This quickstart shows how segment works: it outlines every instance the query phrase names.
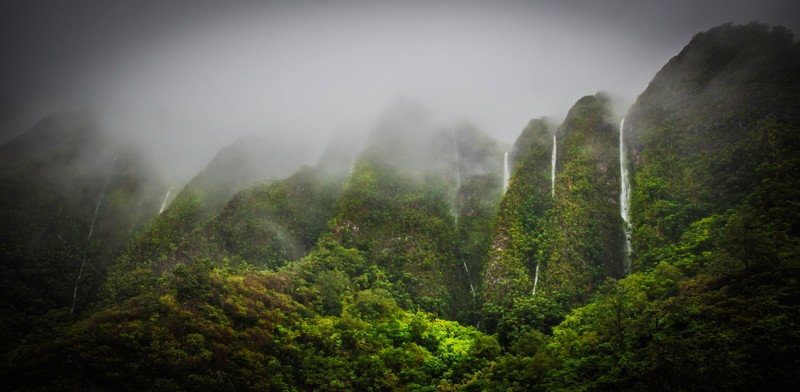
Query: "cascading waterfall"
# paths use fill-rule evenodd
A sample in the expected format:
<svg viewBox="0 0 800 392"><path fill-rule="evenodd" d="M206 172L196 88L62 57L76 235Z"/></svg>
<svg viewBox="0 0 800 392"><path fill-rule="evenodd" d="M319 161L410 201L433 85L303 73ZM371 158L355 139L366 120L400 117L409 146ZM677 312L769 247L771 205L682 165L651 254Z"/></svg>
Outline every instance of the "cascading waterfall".
<svg viewBox="0 0 800 392"><path fill-rule="evenodd" d="M553 144L551 158L551 197L554 197L555 187L556 162L557 154L557 141L555 133L553 136Z"/></svg>
<svg viewBox="0 0 800 392"><path fill-rule="evenodd" d="M624 127L625 119L623 118L620 123L619 134L620 177L620 182L621 186L620 193L620 214L622 218L625 238L624 258L623 263L626 275L630 273L631 233L629 223L629 210L630 190L629 177L624 140Z"/></svg>
<svg viewBox="0 0 800 392"><path fill-rule="evenodd" d="M89 231L87 237L87 243L84 250L84 253L78 276L77 276L74 287L73 296L70 313L73 314L77 298L77 294L81 277L86 264L89 247L90 245L94 227L99 209L101 204L107 187L114 169L114 166L117 160L118 156L115 155L110 169L104 181L92 218Z"/></svg>
<svg viewBox="0 0 800 392"><path fill-rule="evenodd" d="M510 179L510 173L508 159L508 152L507 150L504 154L504 164L503 185L503 192L507 191Z"/></svg>
<svg viewBox="0 0 800 392"><path fill-rule="evenodd" d="M536 293L536 288L538 283L539 275L539 264L537 264L535 270L534 282L533 287L532 295L535 295Z"/></svg>
<svg viewBox="0 0 800 392"><path fill-rule="evenodd" d="M159 211L159 214L163 213L167 204L169 197L172 191L175 187L176 186L171 186L167 191Z"/></svg>

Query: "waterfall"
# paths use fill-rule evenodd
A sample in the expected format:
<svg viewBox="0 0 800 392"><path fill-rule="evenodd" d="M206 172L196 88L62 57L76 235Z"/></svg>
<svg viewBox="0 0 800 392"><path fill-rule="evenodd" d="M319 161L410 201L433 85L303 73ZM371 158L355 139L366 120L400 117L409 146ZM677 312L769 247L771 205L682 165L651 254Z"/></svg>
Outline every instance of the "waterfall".
<svg viewBox="0 0 800 392"><path fill-rule="evenodd" d="M455 167L455 172L456 190L460 190L461 185L460 168L460 159L458 146L456 137L455 136L455 132L451 132L451 136L453 144L454 153Z"/></svg>
<svg viewBox="0 0 800 392"><path fill-rule="evenodd" d="M172 190L176 187L172 186L167 191L159 211L159 214L163 213L164 210L166 206L170 195L172 191Z"/></svg>
<svg viewBox="0 0 800 392"><path fill-rule="evenodd" d="M352 177L353 174L355 170L355 167L357 159L357 151L353 151L352 156L351 163L348 174L348 177Z"/></svg>
<svg viewBox="0 0 800 392"><path fill-rule="evenodd" d="M510 178L510 173L508 161L508 152L507 150L504 154L504 164L503 185L503 193L507 190Z"/></svg>
<svg viewBox="0 0 800 392"><path fill-rule="evenodd" d="M474 289L466 262L462 260L462 263L467 275L467 277L470 287L470 289L473 295L477 294L476 293Z"/></svg>
<svg viewBox="0 0 800 392"><path fill-rule="evenodd" d="M454 166L455 188L454 196L453 201L453 205L455 221L456 225L458 224L459 214L459 195L461 186L460 167L460 158L458 146L456 137L455 132L451 132L451 136L453 145L454 157Z"/></svg>
<svg viewBox="0 0 800 392"><path fill-rule="evenodd" d="M556 162L557 152L557 141L555 133L553 136L553 144L551 158L551 196L554 197L555 187Z"/></svg>
<svg viewBox="0 0 800 392"><path fill-rule="evenodd" d="M537 263L535 270L534 284L533 287L532 295L535 295L536 293L536 288L538 283L539 275L539 268L540 264Z"/></svg>
<svg viewBox="0 0 800 392"><path fill-rule="evenodd" d="M95 207L87 237L87 242L84 251L84 253L78 276L75 281L73 296L70 313L73 314L77 298L77 292L79 287L79 283L82 276L82 273L85 267L89 248L98 212L111 176L113 172L115 163L116 163L118 156L115 155L110 169L105 179Z"/></svg>
<svg viewBox="0 0 800 392"><path fill-rule="evenodd" d="M631 233L629 223L629 207L630 193L629 174L627 168L627 163L624 139L624 125L625 119L623 118L620 123L619 134L620 177L620 182L621 186L620 193L620 214L622 218L625 238L624 258L623 263L626 275L630 273Z"/></svg>

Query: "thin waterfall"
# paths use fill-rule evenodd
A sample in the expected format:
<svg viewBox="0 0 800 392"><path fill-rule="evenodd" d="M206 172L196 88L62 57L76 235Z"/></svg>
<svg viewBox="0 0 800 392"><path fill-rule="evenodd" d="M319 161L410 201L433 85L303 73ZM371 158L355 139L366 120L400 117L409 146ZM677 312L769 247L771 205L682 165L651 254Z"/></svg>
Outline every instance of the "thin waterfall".
<svg viewBox="0 0 800 392"><path fill-rule="evenodd" d="M557 141L555 133L553 136L553 144L551 158L551 197L554 197L555 187L556 162L557 154Z"/></svg>
<svg viewBox="0 0 800 392"><path fill-rule="evenodd" d="M454 159L454 171L455 187L453 199L453 213L455 220L456 225L458 225L459 215L459 197L461 185L460 168L460 158L458 146L456 137L454 132L450 133L452 139Z"/></svg>
<svg viewBox="0 0 800 392"><path fill-rule="evenodd" d="M460 190L461 185L460 168L460 159L458 146L456 137L455 136L455 132L451 132L451 136L453 144L455 164L455 172L456 190Z"/></svg>
<svg viewBox="0 0 800 392"><path fill-rule="evenodd" d="M504 164L503 185L503 192L507 191L510 178L510 173L508 159L508 152L507 150L504 154Z"/></svg>
<svg viewBox="0 0 800 392"><path fill-rule="evenodd" d="M535 295L536 293L536 288L538 283L539 275L539 268L540 264L537 263L535 270L534 284L533 287L532 295Z"/></svg>
<svg viewBox="0 0 800 392"><path fill-rule="evenodd" d="M630 231L629 212L630 190L629 177L624 139L624 127L625 119L623 118L620 123L619 134L620 177L620 182L621 186L620 193L620 214L622 218L625 238L624 257L623 264L626 275L630 274L631 233Z"/></svg>
<svg viewBox="0 0 800 392"><path fill-rule="evenodd" d="M471 276L470 278L469 270L465 261L463 260L462 259L462 263L465 270L470 287L471 292L474 296L476 293L474 287L471 281Z"/></svg>
<svg viewBox="0 0 800 392"><path fill-rule="evenodd" d="M172 191L175 187L176 186L172 186L167 191L159 211L159 214L163 213L167 204L169 197Z"/></svg>
<svg viewBox="0 0 800 392"><path fill-rule="evenodd" d="M115 155L110 169L104 181L92 218L89 231L87 236L87 240L82 261L77 278L76 278L74 287L72 305L71 303L70 314L73 314L77 298L77 294L81 277L86 264L88 252L98 212L111 176L113 172L115 163L116 163L118 156Z"/></svg>
<svg viewBox="0 0 800 392"><path fill-rule="evenodd" d="M357 151L353 151L352 156L351 163L348 174L348 177L351 177L353 174L355 170L355 167L357 159Z"/></svg>

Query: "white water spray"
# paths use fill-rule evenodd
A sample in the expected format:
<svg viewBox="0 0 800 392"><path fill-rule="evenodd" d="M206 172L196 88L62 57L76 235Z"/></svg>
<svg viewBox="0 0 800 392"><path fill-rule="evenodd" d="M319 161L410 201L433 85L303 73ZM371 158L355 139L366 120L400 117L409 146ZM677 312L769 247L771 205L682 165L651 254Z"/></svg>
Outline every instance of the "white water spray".
<svg viewBox="0 0 800 392"><path fill-rule="evenodd" d="M553 144L551 158L551 197L554 197L555 187L556 162L557 154L557 141L555 133L553 136Z"/></svg>
<svg viewBox="0 0 800 392"><path fill-rule="evenodd" d="M624 258L623 263L626 275L630 273L631 234L629 224L629 211L630 189L629 178L624 140L624 125L625 119L623 118L620 123L619 134L620 177L620 182L621 186L620 193L620 213L622 218L625 238Z"/></svg>
<svg viewBox="0 0 800 392"><path fill-rule="evenodd" d="M538 283L539 275L539 264L537 264L535 270L535 274L533 288L532 295L535 295L536 293L536 288Z"/></svg>
<svg viewBox="0 0 800 392"><path fill-rule="evenodd" d="M98 212L111 176L113 172L115 163L116 163L118 156L115 155L110 169L104 181L92 218L89 231L87 237L87 241L78 275L75 282L72 302L70 310L70 314L74 313L75 306L77 298L77 294L81 277L86 264L88 252Z"/></svg>
<svg viewBox="0 0 800 392"><path fill-rule="evenodd" d="M167 191L159 211L159 214L163 213L167 204L169 197L172 191L172 190L176 187L172 186Z"/></svg>
<svg viewBox="0 0 800 392"><path fill-rule="evenodd" d="M509 183L510 177L510 173L508 159L508 152L507 150L504 154L504 164L503 185L503 192L507 191Z"/></svg>

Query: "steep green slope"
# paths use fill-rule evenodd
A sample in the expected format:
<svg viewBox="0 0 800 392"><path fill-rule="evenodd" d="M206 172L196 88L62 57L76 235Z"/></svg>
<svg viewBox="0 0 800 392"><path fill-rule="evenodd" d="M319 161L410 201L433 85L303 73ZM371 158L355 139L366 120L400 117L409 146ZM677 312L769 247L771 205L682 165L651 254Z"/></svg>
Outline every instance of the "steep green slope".
<svg viewBox="0 0 800 392"><path fill-rule="evenodd" d="M304 256L310 251L327 228L327 223L333 214L336 202L342 191L344 178L323 177L316 169L306 167L284 180L254 185L236 194L219 213L202 225L185 226L184 213L194 211L191 204L186 206L184 200L178 199L164 213L166 217L157 220L134 241L115 267L106 291L110 300L123 300L152 288L161 275L170 274L177 265L209 261L216 263L247 264L260 269L275 269Z"/></svg>
<svg viewBox="0 0 800 392"><path fill-rule="evenodd" d="M0 330L0 351L5 351L27 332L38 317L55 310L78 313L93 301L110 265L124 247L132 233L158 212L159 189L163 186L137 155L113 144L88 113L66 113L47 117L31 130L19 136L0 148L0 219L3 223L0 233L0 295L0 311L3 315Z"/></svg>
<svg viewBox="0 0 800 392"><path fill-rule="evenodd" d="M188 239L177 248L176 261L186 261L202 257L218 260L226 259L230 262L247 262L260 269L275 269L291 261L300 259L310 251L326 228L341 190L343 179L322 178L315 169L305 167L285 180L266 185L258 185L247 189L234 196L217 216L198 230L192 233Z"/></svg>
<svg viewBox="0 0 800 392"><path fill-rule="evenodd" d="M556 165L554 208L551 223L555 230L551 239L551 254L541 279L543 293L556 292L578 301L586 301L596 285L606 277L619 277L623 275L623 224L619 212L619 180L618 136L615 126L610 123L609 102L601 95L582 97L571 110L558 132L560 157Z"/></svg>
<svg viewBox="0 0 800 392"><path fill-rule="evenodd" d="M623 228L618 205L619 186L618 139L615 129L608 121L610 115L606 98L599 95L584 97L576 103L557 132L557 151L555 193L551 196L551 162L553 143L548 125L542 120L531 122L521 136L514 154L517 160L509 189L501 205L489 260L485 270L485 301L496 305L511 306L514 302L532 294L537 280L537 296L555 296L566 306L586 302L597 284L607 277L618 277L622 275Z"/></svg>
<svg viewBox="0 0 800 392"><path fill-rule="evenodd" d="M495 142L469 125L463 124L448 132L436 131L429 122L426 111L417 105L400 101L388 109L374 129L349 181L325 240L364 252L368 261L380 267L397 284L394 296L403 307L420 306L426 310L453 317L460 313L465 316L473 309L472 278L466 273L480 271L488 232L488 221L500 192L500 153Z"/></svg>
<svg viewBox="0 0 800 392"><path fill-rule="evenodd" d="M253 186L237 194L217 212L198 220L182 218L209 206L199 197L176 201L132 247L108 286L113 300L78 320L60 317L57 311L39 319L24 341L2 357L0 379L12 390L264 390L486 390L519 391L622 390L796 390L800 388L800 206L797 202L800 189L800 126L796 103L800 101L800 47L783 28L726 25L696 36L657 76L631 109L626 128L633 181L632 219L634 271L627 277L623 270L623 226L619 211L619 136L604 95L581 97L557 131L557 167L551 167L554 130L544 119L530 122L510 153L515 169L490 231L491 211L500 197L502 150L489 138L465 123L447 132L434 128L423 108L402 101L386 111L352 168L351 152L329 157L338 167L305 168L283 181ZM483 284L474 298L469 288L476 267L482 267ZM437 316L480 322L483 332Z"/></svg>
<svg viewBox="0 0 800 392"><path fill-rule="evenodd" d="M408 176L404 176L395 169L382 163L363 160L358 163L339 204L339 211L331 223L331 231L325 238L346 247L366 252L368 260L385 269L395 281L401 282L408 294L401 293L397 295L409 295L426 309L446 313L451 305L451 290L463 286L454 279L458 265L455 259L455 232L447 192ZM402 305L410 306L411 302Z"/></svg>
<svg viewBox="0 0 800 392"><path fill-rule="evenodd" d="M286 178L301 166L302 162L290 153L291 149L275 143L271 143L257 136L249 136L238 140L231 145L220 150L204 170L189 182L171 201L168 208L160 215L154 229L159 229L158 235L161 245L160 253L169 252L169 246L176 246L193 230L209 221L238 192L257 181L264 181ZM139 258L157 258L159 254L139 255Z"/></svg>
<svg viewBox="0 0 800 392"><path fill-rule="evenodd" d="M532 291L536 265L545 261L546 253L534 244L548 223L545 218L546 212L552 207L551 186L551 163L553 129L545 120L532 120L524 130L515 143L512 153L514 164L509 186L498 209L489 258L484 271L484 301L493 303L511 305L515 298L529 295Z"/></svg>
<svg viewBox="0 0 800 392"><path fill-rule="evenodd" d="M452 289L463 286L453 279L458 267L455 258L455 236L453 210L453 170L447 166L452 156L452 143L441 135L436 139L426 110L413 102L399 101L387 109L370 135L366 148L357 162L340 201L329 231L324 240L365 253L367 261L378 266L398 285L394 295L404 307L411 307L415 303L430 311L445 313L450 310Z"/></svg>
<svg viewBox="0 0 800 392"><path fill-rule="evenodd" d="M631 215L633 222L634 267L643 271L657 262L666 247L678 241L693 223L714 214L720 214L752 197L756 188L782 193L751 205L764 213L781 211L790 220L797 221L799 211L795 205L785 205L795 179L784 177L770 185L764 181L772 176L785 176L796 163L792 153L798 146L796 129L800 121L797 100L800 95L800 52L790 33L784 29L753 24L746 26L722 26L698 35L659 72L631 109L626 124L632 158L632 192Z"/></svg>
<svg viewBox="0 0 800 392"><path fill-rule="evenodd" d="M521 336L538 344L525 344L525 338L510 342L514 354L504 358L490 377L501 390L528 382L544 390L794 390L800 387L800 337L796 327L800 322L800 296L797 285L800 249L800 207L797 203L800 137L796 114L800 81L798 77L800 47L784 29L754 24L746 26L722 26L696 36L656 77L631 110L626 129L633 155L631 171L635 174L631 215L634 233L633 256L635 273L619 281L609 280L600 287L589 305L573 310L548 338L533 333Z"/></svg>
<svg viewBox="0 0 800 392"><path fill-rule="evenodd" d="M502 164L503 152L494 140L470 124L462 122L453 131L453 137L456 153L456 197L455 201L456 219L456 258L460 261L464 268L457 271L463 274L464 287L469 289L470 294L474 297L480 292L482 283L481 274L488 252L492 226L495 214L502 195ZM469 309L462 307L467 314L456 317L461 321L473 324L477 321L473 312L476 308ZM477 307L477 296L474 300Z"/></svg>

